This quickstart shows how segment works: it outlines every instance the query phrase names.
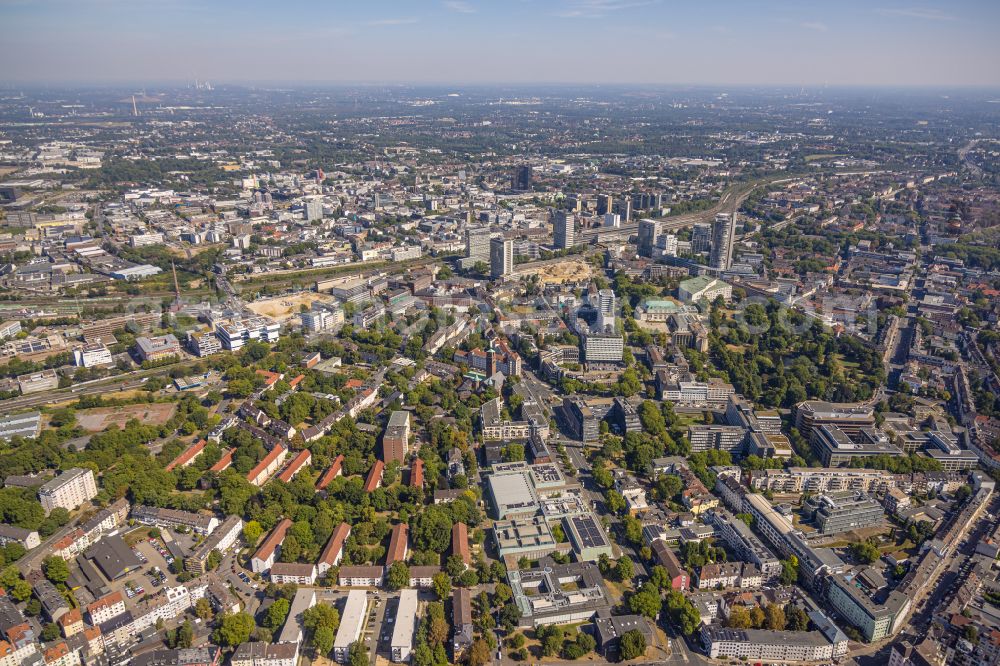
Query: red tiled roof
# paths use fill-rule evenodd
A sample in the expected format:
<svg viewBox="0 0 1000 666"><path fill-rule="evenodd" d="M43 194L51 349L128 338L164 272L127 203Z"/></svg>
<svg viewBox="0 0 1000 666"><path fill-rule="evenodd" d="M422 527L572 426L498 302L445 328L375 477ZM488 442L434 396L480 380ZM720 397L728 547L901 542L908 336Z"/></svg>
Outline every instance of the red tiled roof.
<svg viewBox="0 0 1000 666"><path fill-rule="evenodd" d="M319 479L316 485L317 490L325 490L330 484L341 472L344 459L344 455L338 455L327 470L323 474Z"/></svg>
<svg viewBox="0 0 1000 666"><path fill-rule="evenodd" d="M376 460L367 477L364 488L366 493L370 493L379 487L384 469L384 463L380 460Z"/></svg>
<svg viewBox="0 0 1000 666"><path fill-rule="evenodd" d="M422 459L416 458L411 466L409 486L422 489L424 481L424 464Z"/></svg>
<svg viewBox="0 0 1000 666"><path fill-rule="evenodd" d="M287 450L281 445L276 445L251 471L246 474L246 479L251 482L258 478L263 471L280 456Z"/></svg>
<svg viewBox="0 0 1000 666"><path fill-rule="evenodd" d="M166 466L166 471L171 471L176 468L184 466L196 458L202 452L208 442L204 439L200 439L192 445Z"/></svg>
<svg viewBox="0 0 1000 666"><path fill-rule="evenodd" d="M397 561L404 561L408 547L408 525L404 523L400 523L393 526L388 550L386 558L386 565L387 567Z"/></svg>
<svg viewBox="0 0 1000 666"><path fill-rule="evenodd" d="M214 464L210 469L211 472L220 472L228 468L232 463L233 455L236 449L232 448L224 452L217 463Z"/></svg>
<svg viewBox="0 0 1000 666"><path fill-rule="evenodd" d="M335 559L342 549L351 531L351 527L346 523L340 523L334 530L330 538L324 548L317 563L326 563L332 566Z"/></svg>
<svg viewBox="0 0 1000 666"><path fill-rule="evenodd" d="M255 553L253 557L260 560L264 561L268 560L277 547L282 543L288 530L292 525L292 521L287 518L283 518L268 535Z"/></svg>
<svg viewBox="0 0 1000 666"><path fill-rule="evenodd" d="M462 522L457 522L453 525L452 532L452 554L460 556L462 560L466 565L470 565L472 561L468 540L468 529L466 524Z"/></svg>
<svg viewBox="0 0 1000 666"><path fill-rule="evenodd" d="M276 478L286 483L290 482L298 472L303 467L311 462L311 454L309 450L303 449L296 456Z"/></svg>

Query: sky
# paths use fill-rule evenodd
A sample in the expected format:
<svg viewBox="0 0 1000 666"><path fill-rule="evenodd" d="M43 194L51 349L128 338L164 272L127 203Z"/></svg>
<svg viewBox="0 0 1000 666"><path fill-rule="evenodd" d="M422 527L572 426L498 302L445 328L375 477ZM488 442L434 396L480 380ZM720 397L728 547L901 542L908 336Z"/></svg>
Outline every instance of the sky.
<svg viewBox="0 0 1000 666"><path fill-rule="evenodd" d="M938 86L1000 86L1000 0L991 0L509 0L0 0L0 81L17 84L190 82L197 79L220 83L284 82L289 83L555 83Z"/></svg>

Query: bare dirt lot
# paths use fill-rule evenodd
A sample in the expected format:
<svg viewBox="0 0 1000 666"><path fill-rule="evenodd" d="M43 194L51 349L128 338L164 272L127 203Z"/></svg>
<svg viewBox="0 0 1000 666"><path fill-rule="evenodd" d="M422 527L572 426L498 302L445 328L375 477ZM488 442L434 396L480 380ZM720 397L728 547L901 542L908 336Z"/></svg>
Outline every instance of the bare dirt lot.
<svg viewBox="0 0 1000 666"><path fill-rule="evenodd" d="M172 417L176 409L176 405L171 403L159 403L155 404L140 404L121 407L103 407L77 412L76 417L80 426L86 430L93 432L101 432L113 423L122 429L130 419L136 419L145 424L154 425L162 425Z"/></svg>
<svg viewBox="0 0 1000 666"><path fill-rule="evenodd" d="M520 277L537 274L542 284L561 284L565 282L573 282L588 279L593 276L593 266L585 260L577 257L553 260L534 262L518 266L515 273Z"/></svg>
<svg viewBox="0 0 1000 666"><path fill-rule="evenodd" d="M265 299L260 299L249 304L249 308L255 313L276 319L280 322L288 319L300 312L302 305L310 306L314 302L332 303L336 300L329 295L311 292L300 292L300 293Z"/></svg>

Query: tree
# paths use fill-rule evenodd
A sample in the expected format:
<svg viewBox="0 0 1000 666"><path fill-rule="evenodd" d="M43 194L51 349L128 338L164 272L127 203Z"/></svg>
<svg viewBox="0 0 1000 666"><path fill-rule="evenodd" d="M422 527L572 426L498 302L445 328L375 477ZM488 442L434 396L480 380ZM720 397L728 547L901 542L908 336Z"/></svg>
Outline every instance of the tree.
<svg viewBox="0 0 1000 666"><path fill-rule="evenodd" d="M742 606L736 606L731 608L727 622L728 627L736 629L747 629L751 628L752 622L750 615L749 610Z"/></svg>
<svg viewBox="0 0 1000 666"><path fill-rule="evenodd" d="M268 609L266 619L265 625L272 629L278 629L284 624L290 609L290 602L284 598L277 598Z"/></svg>
<svg viewBox="0 0 1000 666"><path fill-rule="evenodd" d="M867 540L859 543L852 543L849 548L851 553L858 561L866 564L870 564L878 560L881 554L876 544L871 540Z"/></svg>
<svg viewBox="0 0 1000 666"><path fill-rule="evenodd" d="M223 615L213 638L213 642L226 646L235 646L248 641L254 629L255 625L253 618L249 614L242 612Z"/></svg>
<svg viewBox="0 0 1000 666"><path fill-rule="evenodd" d="M780 631L785 629L786 625L786 618L784 610L776 604L768 604L764 611L765 615L765 621L764 626L768 629L774 631Z"/></svg>
<svg viewBox="0 0 1000 666"><path fill-rule="evenodd" d="M55 555L51 555L44 559L42 565L43 571L47 579L55 584L64 584L67 580L69 576L69 568L66 562L62 557Z"/></svg>
<svg viewBox="0 0 1000 666"><path fill-rule="evenodd" d="M766 616L763 610L759 606L755 606L750 611L751 626L756 629L762 628L766 620Z"/></svg>
<svg viewBox="0 0 1000 666"><path fill-rule="evenodd" d="M784 585L790 585L796 583L798 576L798 560L796 556L792 555L788 560L781 560L781 565L782 569L779 580Z"/></svg>
<svg viewBox="0 0 1000 666"><path fill-rule="evenodd" d="M625 581L630 580L634 574L634 566L632 560L626 556L622 556L617 560L616 567L616 573L620 581Z"/></svg>
<svg viewBox="0 0 1000 666"><path fill-rule="evenodd" d="M491 662L491 652L489 644L482 637L474 641L467 655L467 661L470 666L484 666Z"/></svg>
<svg viewBox="0 0 1000 666"><path fill-rule="evenodd" d="M646 643L644 635L639 630L631 630L622 635L620 642L620 657L622 661L627 661L643 657L646 651Z"/></svg>
<svg viewBox="0 0 1000 666"><path fill-rule="evenodd" d="M449 597L451 592L451 581L447 574L443 572L439 572L432 577L432 582L437 598L443 601Z"/></svg>
<svg viewBox="0 0 1000 666"><path fill-rule="evenodd" d="M262 535L263 531L262 525L257 520L250 520L244 525L242 533L245 542L251 546L255 545Z"/></svg>
<svg viewBox="0 0 1000 666"><path fill-rule="evenodd" d="M40 638L44 642L50 642L57 639L60 634L59 626L54 623L49 623L43 627Z"/></svg>
<svg viewBox="0 0 1000 666"><path fill-rule="evenodd" d="M348 659L349 666L368 666L369 663L368 650L363 640L357 640L350 645Z"/></svg>
<svg viewBox="0 0 1000 666"><path fill-rule="evenodd" d="M195 612L196 616L206 622L210 621L214 614L210 601L207 598L203 597L198 599L195 605Z"/></svg>
<svg viewBox="0 0 1000 666"><path fill-rule="evenodd" d="M652 620L660 613L662 606L662 599L659 591L654 585L644 585L641 589L630 596L628 602L629 608L633 613L644 616Z"/></svg>
<svg viewBox="0 0 1000 666"><path fill-rule="evenodd" d="M807 631L808 629L810 620L807 614L801 607L790 604L785 612L786 616L786 628L791 631Z"/></svg>
<svg viewBox="0 0 1000 666"><path fill-rule="evenodd" d="M323 628L328 628L335 632L339 628L340 620L339 611L334 607L326 604L318 604L303 612L303 625L307 631L316 632Z"/></svg>
<svg viewBox="0 0 1000 666"><path fill-rule="evenodd" d="M221 552L217 549L213 549L209 554L206 561L206 567L209 572L217 568L221 563L223 558Z"/></svg>
<svg viewBox="0 0 1000 666"><path fill-rule="evenodd" d="M399 590L409 586L410 575L409 568L403 561L396 561L389 566L386 582L390 590Z"/></svg>
<svg viewBox="0 0 1000 666"><path fill-rule="evenodd" d="M182 625L177 629L176 636L176 646L179 648L190 648L193 642L194 632L193 626L189 619L185 619Z"/></svg>
<svg viewBox="0 0 1000 666"><path fill-rule="evenodd" d="M335 640L335 634L334 630L326 626L322 626L317 629L313 635L313 645L318 655L327 656L332 650Z"/></svg>

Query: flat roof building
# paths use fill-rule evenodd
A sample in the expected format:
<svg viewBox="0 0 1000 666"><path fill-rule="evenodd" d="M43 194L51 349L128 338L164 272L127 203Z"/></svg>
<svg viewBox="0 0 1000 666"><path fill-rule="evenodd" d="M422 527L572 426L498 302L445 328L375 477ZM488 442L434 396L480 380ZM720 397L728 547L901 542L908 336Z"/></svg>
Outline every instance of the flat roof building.
<svg viewBox="0 0 1000 666"><path fill-rule="evenodd" d="M66 471L40 487L38 493L39 499L47 515L55 508L60 507L72 511L96 496L97 492L96 480L92 469L74 468Z"/></svg>
<svg viewBox="0 0 1000 666"><path fill-rule="evenodd" d="M400 593L390 645L391 660L398 663L409 661L413 648L413 639L416 626L416 617L418 602L418 594L416 589L403 589Z"/></svg>
<svg viewBox="0 0 1000 666"><path fill-rule="evenodd" d="M487 478L489 494L495 518L501 520L514 516L523 516L537 513L539 506L539 501L529 472L524 471L514 473L494 474Z"/></svg>
<svg viewBox="0 0 1000 666"><path fill-rule="evenodd" d="M341 622L335 640L333 650L333 659L340 663L347 663L351 645L360 639L367 619L367 608L368 604L367 593L361 590L351 590L348 594L343 611L341 613Z"/></svg>
<svg viewBox="0 0 1000 666"><path fill-rule="evenodd" d="M577 559L581 561L597 561L601 555L613 556L612 545L602 525L592 513L584 513L563 518L564 530L577 554Z"/></svg>

